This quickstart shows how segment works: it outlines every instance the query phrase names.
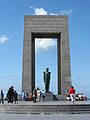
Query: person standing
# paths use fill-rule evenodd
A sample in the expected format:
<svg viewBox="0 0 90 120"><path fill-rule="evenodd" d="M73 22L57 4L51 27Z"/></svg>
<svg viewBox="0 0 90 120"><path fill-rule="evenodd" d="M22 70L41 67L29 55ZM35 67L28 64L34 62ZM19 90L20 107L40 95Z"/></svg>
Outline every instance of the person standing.
<svg viewBox="0 0 90 120"><path fill-rule="evenodd" d="M37 92L36 88L34 88L33 93L33 102L36 103L37 101Z"/></svg>
<svg viewBox="0 0 90 120"><path fill-rule="evenodd" d="M17 103L18 105L18 94L15 89L14 93L14 97L15 105Z"/></svg>
<svg viewBox="0 0 90 120"><path fill-rule="evenodd" d="M4 101L4 95L3 90L1 90L0 95L0 103L2 103L3 105Z"/></svg>
<svg viewBox="0 0 90 120"><path fill-rule="evenodd" d="M22 101L26 100L25 99L25 93L26 92L22 91Z"/></svg>
<svg viewBox="0 0 90 120"><path fill-rule="evenodd" d="M69 90L70 97L73 104L74 104L75 98L75 90L73 86L71 86Z"/></svg>
<svg viewBox="0 0 90 120"><path fill-rule="evenodd" d="M13 103L14 95L14 88L15 87L11 86L8 91L7 93L7 97L8 103Z"/></svg>
<svg viewBox="0 0 90 120"><path fill-rule="evenodd" d="M41 92L39 88L37 86L37 101L40 102Z"/></svg>
<svg viewBox="0 0 90 120"><path fill-rule="evenodd" d="M45 99L45 91L43 89L41 95L42 93L42 100L44 103Z"/></svg>

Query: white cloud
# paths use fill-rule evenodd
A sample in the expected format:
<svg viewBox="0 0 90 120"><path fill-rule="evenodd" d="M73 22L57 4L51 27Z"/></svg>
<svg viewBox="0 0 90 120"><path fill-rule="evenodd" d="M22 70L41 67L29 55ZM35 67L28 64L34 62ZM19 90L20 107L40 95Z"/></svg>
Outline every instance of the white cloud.
<svg viewBox="0 0 90 120"><path fill-rule="evenodd" d="M4 35L0 35L0 43L4 43L10 39Z"/></svg>
<svg viewBox="0 0 90 120"><path fill-rule="evenodd" d="M60 15L58 13L54 13L50 12L50 15Z"/></svg>
<svg viewBox="0 0 90 120"><path fill-rule="evenodd" d="M35 8L31 6L30 8L34 10L34 14L37 15L72 15L70 14L74 11L72 9L66 10L61 10L60 12L56 13L48 12L43 8Z"/></svg>
<svg viewBox="0 0 90 120"><path fill-rule="evenodd" d="M62 10L58 13L61 15L72 15L70 14L74 11L71 9L69 10Z"/></svg>
<svg viewBox="0 0 90 120"><path fill-rule="evenodd" d="M34 10L34 14L37 15L58 15L58 13L51 13L53 12L48 13L44 8L35 8L31 6L30 8Z"/></svg>
<svg viewBox="0 0 90 120"><path fill-rule="evenodd" d="M31 7L34 11L35 15L47 15L48 14L47 11L42 8L37 8Z"/></svg>
<svg viewBox="0 0 90 120"><path fill-rule="evenodd" d="M52 48L56 46L56 39L48 38L43 38L39 39L41 38L36 38L35 41L35 49L37 54L37 51L41 50L41 49L45 51L49 49L50 48Z"/></svg>

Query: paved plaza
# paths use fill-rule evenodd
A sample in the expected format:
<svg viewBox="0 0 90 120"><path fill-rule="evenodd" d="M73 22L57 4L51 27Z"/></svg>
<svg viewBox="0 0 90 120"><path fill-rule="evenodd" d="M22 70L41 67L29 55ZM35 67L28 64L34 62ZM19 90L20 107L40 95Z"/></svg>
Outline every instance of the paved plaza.
<svg viewBox="0 0 90 120"><path fill-rule="evenodd" d="M36 103L33 103L33 101L19 101L17 102L19 103L14 105L72 105L72 103L73 102L64 100L62 101L44 101L46 102L41 101ZM76 106L78 104L90 104L90 100L86 100L88 101L75 101ZM8 105L8 104L6 100L3 105ZM10 103L9 105L13 105L14 103ZM2 105L1 103L0 105Z"/></svg>
<svg viewBox="0 0 90 120"><path fill-rule="evenodd" d="M90 120L90 114L56 114L50 115L52 114L48 115L44 115L40 114L42 115L37 115L23 114L0 114L0 120Z"/></svg>

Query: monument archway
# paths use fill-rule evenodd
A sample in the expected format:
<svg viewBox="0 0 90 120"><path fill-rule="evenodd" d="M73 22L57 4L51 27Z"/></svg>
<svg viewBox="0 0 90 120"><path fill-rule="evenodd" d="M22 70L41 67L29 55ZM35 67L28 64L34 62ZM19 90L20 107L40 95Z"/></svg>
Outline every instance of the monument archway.
<svg viewBox="0 0 90 120"><path fill-rule="evenodd" d="M68 24L68 17L66 16L45 16L40 15L36 16L25 16L24 25L24 41L23 58L23 63L22 80L22 90L28 93L32 92L35 87L35 38L57 38L57 65L58 71L58 94L60 94L62 95L67 93L71 84L71 75L70 60L70 56L69 41Z"/></svg>

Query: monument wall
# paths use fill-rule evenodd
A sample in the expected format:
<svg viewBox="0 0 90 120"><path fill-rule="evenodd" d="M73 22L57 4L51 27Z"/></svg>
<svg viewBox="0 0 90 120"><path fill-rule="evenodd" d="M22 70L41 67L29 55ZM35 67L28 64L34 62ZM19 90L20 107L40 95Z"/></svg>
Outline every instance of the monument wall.
<svg viewBox="0 0 90 120"><path fill-rule="evenodd" d="M66 16L55 16L37 15L33 15L31 16L25 16L24 19L24 39L23 56L23 63L22 80L22 90L26 92L32 92L35 86L35 38L57 38L57 59L58 59L57 63L58 75L57 73L58 79L58 94L60 94L62 95L67 93L71 84L71 76L70 59L70 55L69 40L68 23L68 17Z"/></svg>

